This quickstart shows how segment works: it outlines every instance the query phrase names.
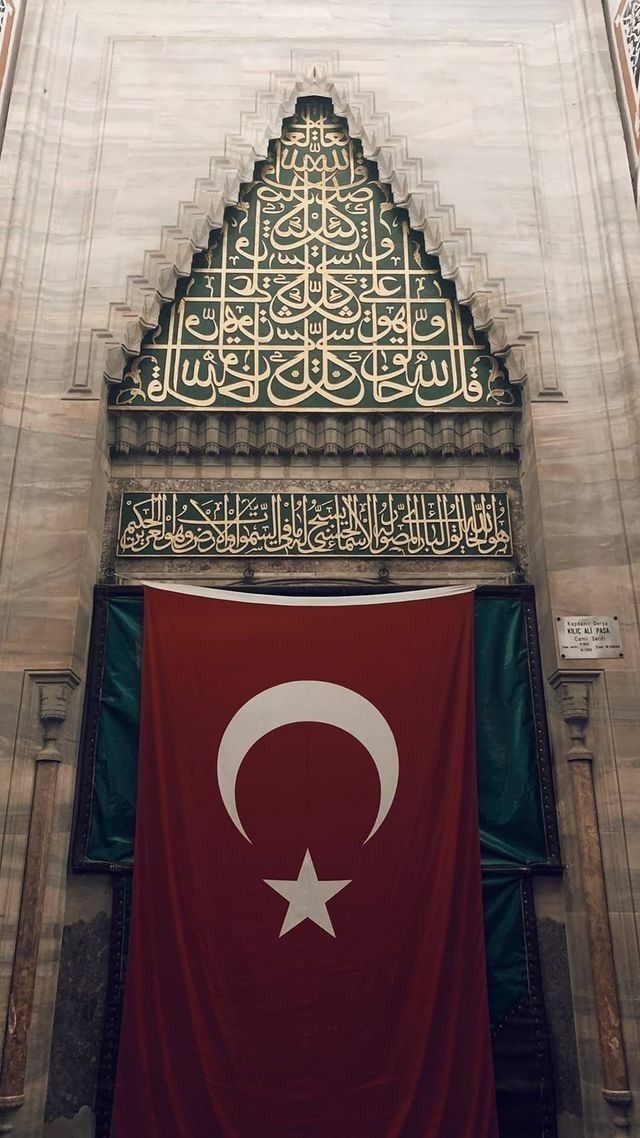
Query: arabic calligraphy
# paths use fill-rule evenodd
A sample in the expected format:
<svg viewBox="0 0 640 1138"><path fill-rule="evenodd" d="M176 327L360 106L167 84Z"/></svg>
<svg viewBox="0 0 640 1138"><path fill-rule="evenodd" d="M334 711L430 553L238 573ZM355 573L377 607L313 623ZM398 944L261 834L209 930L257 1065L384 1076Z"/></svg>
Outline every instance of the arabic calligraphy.
<svg viewBox="0 0 640 1138"><path fill-rule="evenodd" d="M406 211L393 205L390 188L379 181L376 164L363 159L361 144L349 137L345 120L335 116L330 99L299 98L295 115L284 122L281 138L271 143L267 160L256 166L255 180L242 190L238 206L227 208L222 229L212 235L209 249L195 257L190 278L179 283L174 302L164 307L158 328L144 339L141 353L129 366L120 389L110 399L114 409L201 410L273 409L307 411L496 409L517 408L520 400L483 336L474 329L469 311L456 301L454 286L442 277L437 258L426 254L422 234L410 229Z"/></svg>
<svg viewBox="0 0 640 1138"><path fill-rule="evenodd" d="M300 492L276 493L186 493L160 492L123 494L117 554L123 556L341 556L503 557L512 555L511 528L507 493L466 493L322 493Z"/></svg>

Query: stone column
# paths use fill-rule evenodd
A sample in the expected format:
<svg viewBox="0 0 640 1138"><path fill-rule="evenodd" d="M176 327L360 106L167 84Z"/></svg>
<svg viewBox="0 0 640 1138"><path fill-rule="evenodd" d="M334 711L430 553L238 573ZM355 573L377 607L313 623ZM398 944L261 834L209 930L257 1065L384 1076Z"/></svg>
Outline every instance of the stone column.
<svg viewBox="0 0 640 1138"><path fill-rule="evenodd" d="M14 959L0 1075L0 1135L13 1131L12 1114L23 1105L29 1029L31 1019L43 913L59 765L63 757L57 745L59 732L66 717L69 697L79 680L71 671L30 673L39 690L39 713L43 742L35 757L35 775Z"/></svg>
<svg viewBox="0 0 640 1138"><path fill-rule="evenodd" d="M593 777L594 754L587 748L586 733L589 717L590 688L598 679L601 673L581 670L559 670L550 681L560 694L563 719L567 725L571 743L564 755L571 768L571 778L576 822L577 840L600 1049L603 1080L602 1096L612 1109L612 1124L615 1129L629 1130L628 1113L632 1100L628 1076L618 995Z"/></svg>

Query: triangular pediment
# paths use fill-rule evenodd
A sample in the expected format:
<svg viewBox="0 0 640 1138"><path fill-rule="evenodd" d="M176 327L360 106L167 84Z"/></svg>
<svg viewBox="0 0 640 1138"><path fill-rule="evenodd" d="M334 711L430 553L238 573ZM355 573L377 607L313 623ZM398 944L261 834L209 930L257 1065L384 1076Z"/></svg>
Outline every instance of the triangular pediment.
<svg viewBox="0 0 640 1138"><path fill-rule="evenodd" d="M407 211L394 204L389 186L379 181L376 163L365 159L359 141L349 137L346 121L335 115L330 98L311 96L298 99L295 115L284 120L281 137L270 145L268 158L256 166L254 181L243 187L238 204L227 208L222 229L212 232L208 249L194 257L190 276L179 282L174 300L162 308L159 326L145 337L139 355L129 362L121 386L112 390L110 402L115 411L275 411L279 413L508 411L518 409L521 399L481 332L475 329L469 310L458 302L453 284L442 276L438 259L426 252L422 233L410 229Z"/></svg>

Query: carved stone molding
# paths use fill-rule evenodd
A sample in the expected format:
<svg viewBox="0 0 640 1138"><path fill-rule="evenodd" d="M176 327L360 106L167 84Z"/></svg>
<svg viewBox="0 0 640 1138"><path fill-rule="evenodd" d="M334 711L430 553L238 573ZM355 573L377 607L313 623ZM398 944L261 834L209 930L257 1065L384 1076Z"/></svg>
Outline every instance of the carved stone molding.
<svg viewBox="0 0 640 1138"><path fill-rule="evenodd" d="M628 1130L630 1126L628 1115L632 1102L628 1076L615 969L592 768L596 758L587 741L592 689L603 674L599 671L561 669L551 676L550 683L559 692L562 716L567 726L571 742L565 753L565 759L570 763L580 866L599 1039L603 1079L602 1096L611 1108L611 1120L614 1130Z"/></svg>
<svg viewBox="0 0 640 1138"><path fill-rule="evenodd" d="M39 719L42 735L42 743L34 757L36 767L17 934L0 1075L0 1133L5 1134L13 1130L12 1115L23 1105L29 1034L33 1002L49 860L49 853L57 787L58 767L63 758L58 746L59 733L66 716L70 696L80 680L71 670L57 671L33 671L28 674L39 691Z"/></svg>
<svg viewBox="0 0 640 1138"><path fill-rule="evenodd" d="M147 411L112 414L109 425L109 443L113 455L259 455L288 457L295 455L354 456L418 456L488 455L515 456L517 420L513 415L499 413L434 415L353 414L347 415L281 415L275 414L155 413Z"/></svg>
<svg viewBox="0 0 640 1138"><path fill-rule="evenodd" d="M331 97L338 114L346 117L352 137L361 139L365 156L377 162L381 180L390 184L396 205L406 207L413 228L423 231L427 253L438 257L444 277L454 283L459 301L470 308L475 327L487 334L493 354L504 361L512 383L519 384L532 377L535 393L550 397L562 397L554 381L546 385L541 373L537 332L525 331L521 307L508 303L503 282L490 277L486 257L474 251L469 230L457 227L453 207L441 204L437 183L424 180L420 161L409 156L406 138L392 134L388 116L376 111L373 93L361 90L357 76L340 72L337 52L313 62L306 57L294 55L291 72L272 73L270 90L256 96L256 111L242 115L239 135L227 136L224 156L212 159L208 178L196 182L193 200L180 206L177 225L162 229L160 248L146 253L142 275L129 278L126 303L111 305L107 329L93 331L93 339L102 343L107 381L120 382L128 360L139 353L142 336L157 325L161 306L174 297L177 279L189 275L194 254L208 247L210 231L222 227L226 206L237 203L241 184L252 180L255 162L266 158L269 140L279 136L283 118L292 114L298 97L309 93Z"/></svg>

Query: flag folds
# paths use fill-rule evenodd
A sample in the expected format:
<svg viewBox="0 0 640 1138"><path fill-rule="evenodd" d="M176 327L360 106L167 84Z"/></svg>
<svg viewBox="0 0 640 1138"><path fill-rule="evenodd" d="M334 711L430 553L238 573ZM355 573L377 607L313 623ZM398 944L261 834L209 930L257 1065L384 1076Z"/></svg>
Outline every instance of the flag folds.
<svg viewBox="0 0 640 1138"><path fill-rule="evenodd" d="M142 701L132 928L111 1138L495 1138L496 1128L484 958L473 718L473 593L417 594L359 598L267 598L146 588Z"/></svg>

